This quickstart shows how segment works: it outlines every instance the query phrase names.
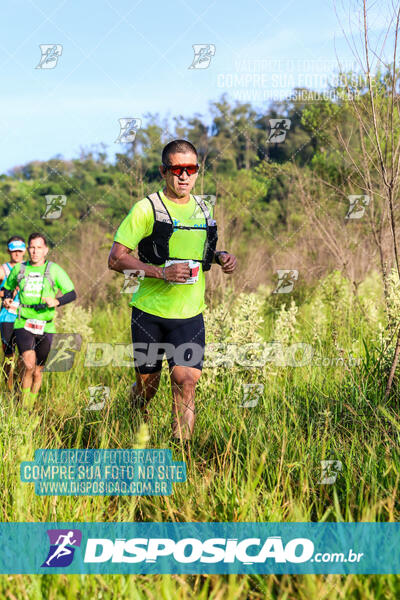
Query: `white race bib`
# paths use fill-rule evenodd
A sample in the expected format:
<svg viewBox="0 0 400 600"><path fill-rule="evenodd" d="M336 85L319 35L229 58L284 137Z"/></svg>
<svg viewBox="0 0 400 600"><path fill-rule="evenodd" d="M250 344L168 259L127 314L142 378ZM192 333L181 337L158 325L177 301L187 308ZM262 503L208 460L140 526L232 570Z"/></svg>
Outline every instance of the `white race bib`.
<svg viewBox="0 0 400 600"><path fill-rule="evenodd" d="M46 321L35 319L27 319L24 326L24 329L36 335L43 335L44 333L44 328L46 324Z"/></svg>
<svg viewBox="0 0 400 600"><path fill-rule="evenodd" d="M168 282L173 283L177 285L181 285L192 284L197 282L199 278L200 264L198 261L188 260L169 260L165 262L165 267L169 266L176 263L189 263L189 267L192 273L192 276L188 278L185 282Z"/></svg>

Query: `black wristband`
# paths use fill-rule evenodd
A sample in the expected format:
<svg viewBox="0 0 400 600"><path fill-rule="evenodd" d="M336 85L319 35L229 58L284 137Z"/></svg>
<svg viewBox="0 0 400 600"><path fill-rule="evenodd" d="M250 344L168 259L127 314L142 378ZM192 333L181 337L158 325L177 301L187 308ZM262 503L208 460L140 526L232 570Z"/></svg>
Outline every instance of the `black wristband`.
<svg viewBox="0 0 400 600"><path fill-rule="evenodd" d="M75 300L76 298L76 294L75 290L71 290L71 291L66 293L62 296L56 299L59 301L59 306L61 306L71 302Z"/></svg>
<svg viewBox="0 0 400 600"><path fill-rule="evenodd" d="M219 251L215 252L215 261L218 265L222 266L220 261L219 259L219 255L224 253L226 254L229 252L225 251Z"/></svg>

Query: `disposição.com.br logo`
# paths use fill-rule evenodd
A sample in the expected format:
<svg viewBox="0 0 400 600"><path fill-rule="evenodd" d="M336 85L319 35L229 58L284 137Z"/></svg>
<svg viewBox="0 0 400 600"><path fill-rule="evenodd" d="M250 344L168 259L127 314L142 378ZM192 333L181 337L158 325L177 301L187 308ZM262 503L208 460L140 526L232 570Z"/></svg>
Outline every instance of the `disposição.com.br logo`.
<svg viewBox="0 0 400 600"><path fill-rule="evenodd" d="M46 559L40 567L68 567L72 562L74 557L75 549L81 545L82 537L81 531L77 529L53 529L47 531L50 543L50 548Z"/></svg>

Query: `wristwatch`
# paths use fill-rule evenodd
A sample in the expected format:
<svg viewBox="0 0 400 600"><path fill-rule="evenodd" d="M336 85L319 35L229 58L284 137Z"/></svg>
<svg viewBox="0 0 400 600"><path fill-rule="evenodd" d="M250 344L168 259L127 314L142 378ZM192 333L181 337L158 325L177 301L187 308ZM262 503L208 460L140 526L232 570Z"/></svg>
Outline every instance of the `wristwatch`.
<svg viewBox="0 0 400 600"><path fill-rule="evenodd" d="M229 252L225 251L219 251L215 252L215 262L221 266L222 266L220 261L219 259L219 255L221 254L225 254L223 253L227 254Z"/></svg>

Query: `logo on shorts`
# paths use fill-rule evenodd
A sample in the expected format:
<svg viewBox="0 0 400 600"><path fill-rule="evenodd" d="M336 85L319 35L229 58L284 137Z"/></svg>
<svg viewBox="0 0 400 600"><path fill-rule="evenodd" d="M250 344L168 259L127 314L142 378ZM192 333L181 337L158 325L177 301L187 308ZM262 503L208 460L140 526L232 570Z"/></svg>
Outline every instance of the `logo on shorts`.
<svg viewBox="0 0 400 600"><path fill-rule="evenodd" d="M50 567L54 568L59 567L64 567L69 566L72 562L74 557L75 549L81 545L82 537L82 531L75 529L55 529L47 531L50 543L50 548L46 559L41 566L46 568Z"/></svg>

